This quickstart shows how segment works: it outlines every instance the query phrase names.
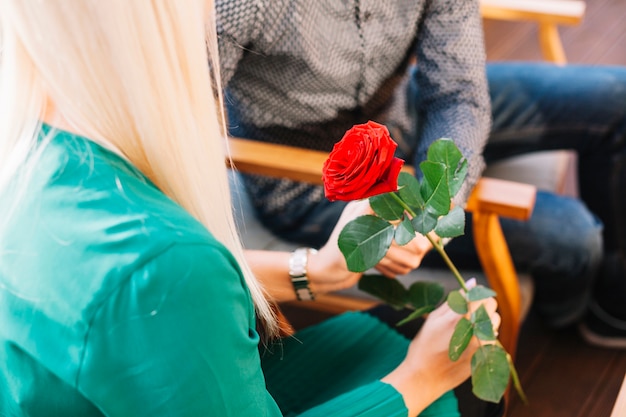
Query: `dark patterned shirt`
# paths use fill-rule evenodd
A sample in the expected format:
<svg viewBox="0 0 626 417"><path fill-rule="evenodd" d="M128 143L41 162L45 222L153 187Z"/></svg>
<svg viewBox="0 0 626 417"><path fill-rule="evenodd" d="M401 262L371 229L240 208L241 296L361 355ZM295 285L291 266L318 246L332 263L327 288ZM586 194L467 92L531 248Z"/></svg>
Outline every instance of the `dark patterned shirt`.
<svg viewBox="0 0 626 417"><path fill-rule="evenodd" d="M470 169L467 182L456 201L462 205L485 165L481 155L490 127L490 112L485 73L485 54L478 0L216 0L223 82L227 87L226 98L232 135L329 151L352 125L370 120L386 124L400 145L402 156L415 165L424 159L428 146L439 137L453 138L469 162ZM271 216L302 210L324 198L320 187L258 177L247 177L246 184L255 205L262 215ZM408 94L410 82L419 94ZM413 77L406 76L414 68Z"/></svg>

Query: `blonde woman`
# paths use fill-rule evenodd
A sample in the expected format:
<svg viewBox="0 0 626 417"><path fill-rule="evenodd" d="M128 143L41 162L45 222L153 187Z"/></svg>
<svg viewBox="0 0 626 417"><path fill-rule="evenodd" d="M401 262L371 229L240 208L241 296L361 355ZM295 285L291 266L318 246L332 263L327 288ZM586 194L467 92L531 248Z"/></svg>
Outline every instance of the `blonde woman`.
<svg viewBox="0 0 626 417"><path fill-rule="evenodd" d="M212 83L206 67L218 69L212 3L204 0L169 1L85 0L0 0L1 48L0 99L0 414L10 416L221 416L337 415L414 416L428 407L428 415L456 415L456 403L449 391L469 376L469 353L454 364L447 357L447 342L458 317L445 307L434 311L417 338L410 343L374 319L361 314L348 314L302 334L300 341L324 340L327 344L316 351L309 347L304 355L285 351L285 360L261 363L256 319L269 335L276 335L277 324L263 290L247 266L232 218L226 170L219 88ZM300 408L290 410L267 391L290 386ZM494 299L486 302L495 323L499 322ZM265 254L279 265L285 254ZM339 363L350 352L356 361ZM272 268L279 277L287 265ZM264 372L277 382L267 386ZM273 280L264 267L265 281Z"/></svg>

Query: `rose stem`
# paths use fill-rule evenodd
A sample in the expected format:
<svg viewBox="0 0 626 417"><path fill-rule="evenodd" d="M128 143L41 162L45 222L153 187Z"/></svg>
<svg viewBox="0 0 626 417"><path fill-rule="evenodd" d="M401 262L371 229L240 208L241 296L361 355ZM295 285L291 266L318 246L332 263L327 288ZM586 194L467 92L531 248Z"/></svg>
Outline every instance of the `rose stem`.
<svg viewBox="0 0 626 417"><path fill-rule="evenodd" d="M469 290L466 285L461 275L445 251L442 244L434 240L428 233L424 235L441 256L457 280L462 289L467 293ZM413 219L416 215L413 211L395 192L391 192L392 197L397 201Z"/></svg>

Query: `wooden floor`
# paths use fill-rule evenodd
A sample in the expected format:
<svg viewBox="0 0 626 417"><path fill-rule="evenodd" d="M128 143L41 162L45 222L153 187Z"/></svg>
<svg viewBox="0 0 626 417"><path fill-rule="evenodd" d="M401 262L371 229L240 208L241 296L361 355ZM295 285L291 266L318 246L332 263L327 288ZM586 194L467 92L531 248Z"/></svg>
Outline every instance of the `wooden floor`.
<svg viewBox="0 0 626 417"><path fill-rule="evenodd" d="M532 312L522 330L517 360L517 367L530 404L522 404L516 394L512 396L508 417L609 417L626 370L626 351L616 351L589 347L582 341L576 329L557 331L547 329ZM608 65L626 65L626 0L587 0L587 10L583 24L573 27L562 27L560 31L568 61L573 64ZM533 24L489 21L485 21L485 30L488 59L492 61L511 60L523 60L538 61L542 59L536 35L537 31Z"/></svg>
<svg viewBox="0 0 626 417"><path fill-rule="evenodd" d="M529 400L529 405L524 405L515 394L512 395L508 417L609 417L618 392L626 372L626 351L603 349L591 347L582 341L576 328L557 331L545 327L535 315L531 313L522 329L516 362L522 384Z"/></svg>
<svg viewBox="0 0 626 417"><path fill-rule="evenodd" d="M607 65L626 65L626 0L586 0L587 7L583 22L577 26L562 26L559 31L564 45L564 49L569 63L576 64ZM488 59L492 61L509 60L538 61L542 59L537 36L537 30L534 24L523 22L509 22L485 20L484 25Z"/></svg>

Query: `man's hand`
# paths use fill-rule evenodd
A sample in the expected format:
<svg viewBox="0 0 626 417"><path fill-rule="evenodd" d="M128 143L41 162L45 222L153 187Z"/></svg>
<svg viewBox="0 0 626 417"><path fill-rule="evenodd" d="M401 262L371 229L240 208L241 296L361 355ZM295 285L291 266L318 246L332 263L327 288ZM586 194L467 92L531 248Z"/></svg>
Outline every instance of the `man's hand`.
<svg viewBox="0 0 626 417"><path fill-rule="evenodd" d="M390 278L394 278L400 275L405 275L418 268L426 254L432 249L432 245L427 238L417 233L416 236L412 241L402 247L393 241L386 255L375 267L380 273Z"/></svg>

